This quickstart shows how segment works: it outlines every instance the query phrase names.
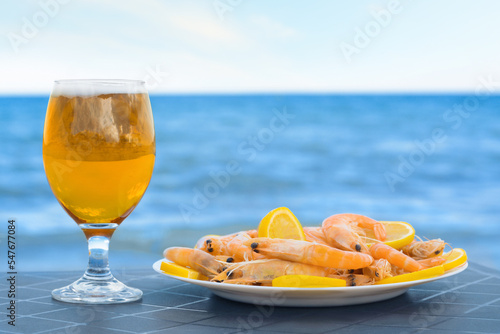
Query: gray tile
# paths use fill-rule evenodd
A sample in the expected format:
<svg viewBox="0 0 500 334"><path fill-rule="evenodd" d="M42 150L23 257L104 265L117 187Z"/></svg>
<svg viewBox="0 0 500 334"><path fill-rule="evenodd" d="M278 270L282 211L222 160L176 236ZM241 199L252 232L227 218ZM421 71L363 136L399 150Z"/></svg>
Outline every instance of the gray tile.
<svg viewBox="0 0 500 334"><path fill-rule="evenodd" d="M49 304L27 301L21 301L16 303L16 314L21 315L35 315L39 313L57 310L61 310L67 307L55 304Z"/></svg>
<svg viewBox="0 0 500 334"><path fill-rule="evenodd" d="M245 316L236 315L234 314L220 315L193 323L197 325L207 326L229 328L237 328L241 327L243 323L251 324L256 328L264 326L279 321L278 317L271 317L267 316L256 310L249 314Z"/></svg>
<svg viewBox="0 0 500 334"><path fill-rule="evenodd" d="M349 324L356 323L379 316L377 313L357 310L353 307L346 309L342 307L336 307L334 308L327 308L315 309L314 311L304 315L300 317L300 321L306 321L310 323L314 323L315 322L320 323L325 322L339 324L337 323Z"/></svg>
<svg viewBox="0 0 500 334"><path fill-rule="evenodd" d="M191 310L189 310L170 308L172 309L167 309L141 314L140 317L165 320L181 322L182 323L190 323L209 318L214 317L216 313Z"/></svg>
<svg viewBox="0 0 500 334"><path fill-rule="evenodd" d="M30 299L40 297L49 296L51 295L50 291L42 290L33 288L25 287L18 287L17 290L16 297L20 300Z"/></svg>
<svg viewBox="0 0 500 334"><path fill-rule="evenodd" d="M142 299L144 303L152 305L165 306L173 307L181 305L192 302L203 300L202 298L169 293L165 292L157 292L152 294L144 295Z"/></svg>
<svg viewBox="0 0 500 334"><path fill-rule="evenodd" d="M488 279L481 282L481 284L489 284L500 285L500 278L496 277L492 277Z"/></svg>
<svg viewBox="0 0 500 334"><path fill-rule="evenodd" d="M140 280L133 281L132 285L136 288L149 291L152 290L159 290L164 289L170 287L174 283L180 282L178 281L173 279L160 277L158 278L147 278Z"/></svg>
<svg viewBox="0 0 500 334"><path fill-rule="evenodd" d="M36 275L35 276L31 275L26 275L20 274L22 275L18 275L18 279L17 282L18 286L21 286L26 287L32 285L49 282L53 280L53 278L40 276Z"/></svg>
<svg viewBox="0 0 500 334"><path fill-rule="evenodd" d="M325 333L332 333L339 334L337 333L346 334L366 334L381 333L385 334L389 333L406 334L412 333L413 329L408 328L396 327L392 327L388 329L387 327L368 326L364 325L354 324L327 332Z"/></svg>
<svg viewBox="0 0 500 334"><path fill-rule="evenodd" d="M259 327L261 326L255 326L261 330L280 331L286 331L290 333L322 333L330 330L337 329L341 328L346 326L346 323L343 323L325 320L327 321L318 322L300 318L294 318L282 321L270 325ZM256 320L247 321L246 324L249 328L254 324L258 324L258 319L254 319Z"/></svg>
<svg viewBox="0 0 500 334"><path fill-rule="evenodd" d="M174 287L170 287L162 291L178 293L197 296L204 297L209 297L213 295L210 290L202 287L191 284L185 284L183 285Z"/></svg>
<svg viewBox="0 0 500 334"><path fill-rule="evenodd" d="M393 326L406 327L411 328L420 327L425 328L437 323L444 321L449 318L442 316L415 314L408 315L406 314L395 314L385 313L361 322L360 324L366 325L387 326L389 327Z"/></svg>
<svg viewBox="0 0 500 334"><path fill-rule="evenodd" d="M425 329L417 329L411 333L414 334L455 334L458 332L455 330L449 330L432 328L428 329L427 328ZM476 334L479 332L475 332L460 330L459 333L462 334Z"/></svg>
<svg viewBox="0 0 500 334"><path fill-rule="evenodd" d="M65 327L67 327L71 323L53 320L49 320L29 317L21 317L17 319L16 318L15 327L9 326L8 330L11 333L24 333L22 334L31 333L36 333L42 331L50 331Z"/></svg>
<svg viewBox="0 0 500 334"><path fill-rule="evenodd" d="M187 324L179 326L152 332L149 334L174 334L178 333L187 334L229 334L233 333L240 332L239 330L235 331L234 329L223 328L203 326Z"/></svg>
<svg viewBox="0 0 500 334"><path fill-rule="evenodd" d="M456 331L472 331L482 333L498 333L500 330L500 320L481 319L461 318L452 318L454 319L449 319L441 323L435 325L430 328L435 329L446 329Z"/></svg>
<svg viewBox="0 0 500 334"><path fill-rule="evenodd" d="M461 315L470 310L478 306L475 305L457 304L438 303L429 302L423 302L411 304L405 307L395 310L395 313L412 314L434 315L453 316L457 316Z"/></svg>
<svg viewBox="0 0 500 334"><path fill-rule="evenodd" d="M163 309L161 307L153 305L148 305L139 301L132 303L118 304L100 305L104 311L118 314L123 315L127 315L138 314L146 312L151 312Z"/></svg>
<svg viewBox="0 0 500 334"><path fill-rule="evenodd" d="M125 332L121 330L116 330L97 327L86 325L77 325L73 326L70 326L53 331L46 334L116 334L133 333L131 332Z"/></svg>
<svg viewBox="0 0 500 334"><path fill-rule="evenodd" d="M94 327L114 329L123 330L142 333L144 332L167 328L177 326L181 323L172 321L153 319L148 319L130 315L128 316L124 316L107 320L93 322L92 325Z"/></svg>
<svg viewBox="0 0 500 334"><path fill-rule="evenodd" d="M498 295L478 294L476 293L460 292L457 290L451 291L426 300L426 302L449 303L465 304L478 305L482 305L486 303L491 302L498 298Z"/></svg>
<svg viewBox="0 0 500 334"><path fill-rule="evenodd" d="M482 318L489 319L500 320L500 306L483 306L470 312L465 315L466 317L471 318ZM500 332L500 327L498 328L499 332Z"/></svg>
<svg viewBox="0 0 500 334"><path fill-rule="evenodd" d="M500 285L490 284L484 284L484 282L481 282L481 284L472 284L460 289L456 290L458 292L463 292L482 293L493 294L500 295Z"/></svg>
<svg viewBox="0 0 500 334"><path fill-rule="evenodd" d="M66 286L72 283L80 277L76 277L73 279L53 280L31 285L28 287L44 290L52 291L52 290Z"/></svg>
<svg viewBox="0 0 500 334"><path fill-rule="evenodd" d="M104 311L102 305L89 306L81 306L79 305L77 306L61 310L52 311L38 315L38 317L46 319L52 319L66 321L70 321L74 322L79 323L91 324L97 321L110 319L121 315L118 314Z"/></svg>

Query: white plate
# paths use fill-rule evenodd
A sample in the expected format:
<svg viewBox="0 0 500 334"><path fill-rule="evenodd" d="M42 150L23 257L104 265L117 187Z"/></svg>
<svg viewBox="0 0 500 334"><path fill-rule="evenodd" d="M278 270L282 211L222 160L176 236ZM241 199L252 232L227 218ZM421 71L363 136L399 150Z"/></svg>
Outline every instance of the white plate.
<svg viewBox="0 0 500 334"><path fill-rule="evenodd" d="M338 306L362 304L380 301L396 297L406 292L410 287L446 278L457 274L463 271L467 268L468 264L466 263L447 272L443 275L431 278L414 281L390 284L350 287L314 288L284 288L261 286L252 286L218 283L184 278L167 274L159 269L162 261L169 262L166 260L159 260L153 264L153 269L160 274L185 282L208 288L216 295L230 300L247 303L262 305L301 307L315 307Z"/></svg>

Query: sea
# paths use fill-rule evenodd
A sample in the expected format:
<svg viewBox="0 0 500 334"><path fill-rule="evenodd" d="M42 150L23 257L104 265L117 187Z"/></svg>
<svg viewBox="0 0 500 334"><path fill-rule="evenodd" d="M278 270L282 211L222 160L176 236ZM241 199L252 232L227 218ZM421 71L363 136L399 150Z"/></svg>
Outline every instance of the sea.
<svg viewBox="0 0 500 334"><path fill-rule="evenodd" d="M152 95L151 102L154 116L157 148L155 167L149 187L135 211L121 224L111 241L110 260L112 269L124 273L131 267L147 268L162 257L163 248L176 245L192 247L198 238L207 234L224 234L257 227L261 219L272 209L285 206L292 210L303 226L318 226L328 216L339 213L355 213L386 221L403 221L411 223L420 238L442 238L452 247L460 247L468 252L469 260L491 268L500 269L500 101L500 96L493 95L349 94L248 94L244 95ZM9 220L15 220L16 256L17 269L27 271L68 270L85 270L87 255L85 236L57 202L45 177L42 155L43 128L48 96L18 96L0 96L0 169L1 246L5 254Z"/></svg>

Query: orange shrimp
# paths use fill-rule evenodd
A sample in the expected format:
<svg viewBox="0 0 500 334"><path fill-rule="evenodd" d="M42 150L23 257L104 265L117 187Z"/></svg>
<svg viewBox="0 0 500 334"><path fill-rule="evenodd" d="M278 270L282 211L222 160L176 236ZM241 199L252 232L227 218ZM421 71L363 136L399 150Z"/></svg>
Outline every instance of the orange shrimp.
<svg viewBox="0 0 500 334"><path fill-rule="evenodd" d="M385 241L386 235L384 224L365 216L354 214L336 214L325 219L322 224L322 228L328 242L331 245L344 250L356 251L369 254L368 248L359 235L364 235L363 228L369 229L373 231L377 239L381 241Z"/></svg>
<svg viewBox="0 0 500 334"><path fill-rule="evenodd" d="M361 253L345 251L328 246L320 244L297 240L287 239L259 238L247 240L244 244L251 247L254 252L270 257L307 264L318 266L342 269L356 269L365 267L372 263L373 259L370 255Z"/></svg>
<svg viewBox="0 0 500 334"><path fill-rule="evenodd" d="M224 255L232 257L235 262L248 261L253 260L254 256L251 248L244 245L243 242L252 238L245 232L240 232L235 234L219 237L211 236L198 240L197 246L199 249L207 252L215 256L220 255Z"/></svg>
<svg viewBox="0 0 500 334"><path fill-rule="evenodd" d="M435 256L427 259L417 260L418 263L424 267L427 268L434 267L443 264L448 259L439 256Z"/></svg>
<svg viewBox="0 0 500 334"><path fill-rule="evenodd" d="M363 269L363 274L374 279L376 281L383 279L387 277L391 277L392 267L390 263L385 259L377 259L370 265L364 268Z"/></svg>
<svg viewBox="0 0 500 334"><path fill-rule="evenodd" d="M422 264L401 252L389 246L382 243L378 243L370 246L370 252L372 256L376 259L386 259L390 263L408 272L412 272L421 270L427 268Z"/></svg>
<svg viewBox="0 0 500 334"><path fill-rule="evenodd" d="M426 259L434 257L442 254L446 244L442 239L436 239L425 241L415 239L410 244L403 247L402 251L407 255L415 259Z"/></svg>
<svg viewBox="0 0 500 334"><path fill-rule="evenodd" d="M255 238L258 237L258 231L255 229L251 230L246 231L246 232L251 238Z"/></svg>
<svg viewBox="0 0 500 334"><path fill-rule="evenodd" d="M219 273L223 271L223 264L217 261L215 257L203 251L196 249L181 247L172 247L165 249L163 254L165 258L177 264L185 267L189 267L210 278L214 277Z"/></svg>
<svg viewBox="0 0 500 334"><path fill-rule="evenodd" d="M277 277L285 275L292 275L297 274L327 277L333 277L337 275L335 269L281 260L279 259L266 259L237 263L230 266L211 280L214 282L221 282L233 284L258 285L271 285L272 280Z"/></svg>
<svg viewBox="0 0 500 334"><path fill-rule="evenodd" d="M347 275L341 275L337 277L331 276L329 277L343 279L346 281L346 285L349 286L356 286L371 285L375 282L374 278L368 276L363 274L349 274Z"/></svg>
<svg viewBox="0 0 500 334"><path fill-rule="evenodd" d="M319 243L320 244L327 245L329 246L328 242L324 233L321 227L304 227L303 229L306 239L306 241Z"/></svg>

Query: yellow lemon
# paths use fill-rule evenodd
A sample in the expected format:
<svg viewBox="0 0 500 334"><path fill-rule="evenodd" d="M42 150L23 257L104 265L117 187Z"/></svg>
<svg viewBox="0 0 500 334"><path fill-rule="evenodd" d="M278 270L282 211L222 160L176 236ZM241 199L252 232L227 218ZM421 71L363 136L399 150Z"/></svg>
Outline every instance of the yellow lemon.
<svg viewBox="0 0 500 334"><path fill-rule="evenodd" d="M443 265L445 271L447 271L463 264L467 261L467 257L466 253L463 249L459 248L454 248L453 250L449 252L442 255L442 257L447 258L447 260Z"/></svg>
<svg viewBox="0 0 500 334"><path fill-rule="evenodd" d="M261 237L275 238L286 239L305 240L305 235L302 227L300 223L293 213L287 207L280 207L269 212L261 221L258 227L258 236Z"/></svg>
<svg viewBox="0 0 500 334"><path fill-rule="evenodd" d="M444 274L444 269L443 265L438 266L410 273L400 275L383 279L374 284L385 284L405 282L418 280L425 279L437 276Z"/></svg>
<svg viewBox="0 0 500 334"><path fill-rule="evenodd" d="M196 271L192 269L181 266L174 263L166 262L162 262L160 268L162 271L168 274L181 277L193 279L199 279L206 280L207 278L203 275Z"/></svg>
<svg viewBox="0 0 500 334"><path fill-rule="evenodd" d="M386 239L384 243L398 250L402 248L413 241L415 235L415 231L413 227L409 224L405 222L397 221L379 221L384 224L386 231ZM371 246L374 242L375 236L373 231L365 229L366 235L365 240L368 246Z"/></svg>
<svg viewBox="0 0 500 334"><path fill-rule="evenodd" d="M346 282L345 280L326 277L322 277L306 275L285 275L273 279L272 284L273 287L286 287L309 288L315 288L338 287L346 287Z"/></svg>

